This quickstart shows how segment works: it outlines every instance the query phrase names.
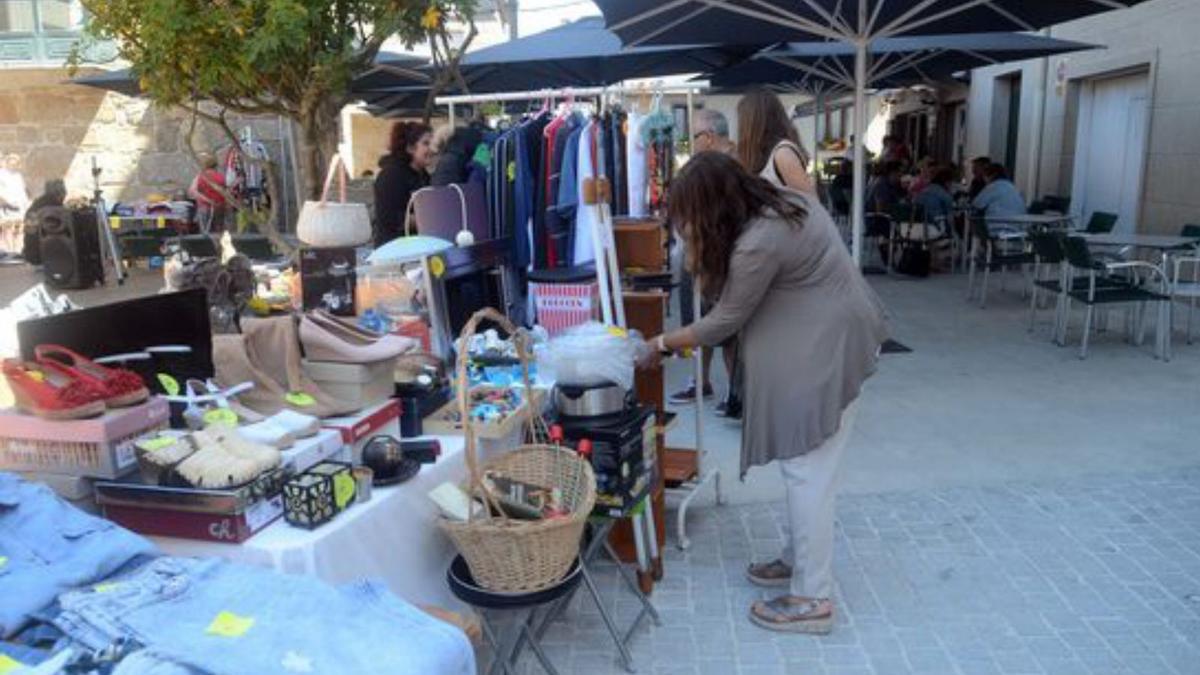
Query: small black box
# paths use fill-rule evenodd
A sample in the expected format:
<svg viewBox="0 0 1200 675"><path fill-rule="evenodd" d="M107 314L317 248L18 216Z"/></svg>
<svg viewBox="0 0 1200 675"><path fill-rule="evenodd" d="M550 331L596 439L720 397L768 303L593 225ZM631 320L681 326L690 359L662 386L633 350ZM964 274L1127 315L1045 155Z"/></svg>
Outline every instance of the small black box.
<svg viewBox="0 0 1200 675"><path fill-rule="evenodd" d="M315 309L324 309L335 315L346 316L355 316L356 269L358 264L358 249L353 247L323 248L304 247L300 253L300 269L303 309L307 311Z"/></svg>

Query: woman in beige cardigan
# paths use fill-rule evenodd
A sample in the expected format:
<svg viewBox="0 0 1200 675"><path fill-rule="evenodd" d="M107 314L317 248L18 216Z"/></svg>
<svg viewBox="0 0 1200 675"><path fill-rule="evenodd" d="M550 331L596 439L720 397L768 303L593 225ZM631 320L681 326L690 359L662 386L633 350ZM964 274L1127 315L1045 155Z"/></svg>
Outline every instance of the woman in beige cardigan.
<svg viewBox="0 0 1200 675"><path fill-rule="evenodd" d="M651 365L664 355L692 347L717 345L737 333L745 349L745 390L741 470L778 460L786 484L790 535L781 559L749 566L748 577L758 585L790 587L790 594L751 606L751 620L768 629L795 632L828 632L832 627L834 500L839 459L853 424L857 398L864 382L873 371L886 330L881 305L853 263L828 213L814 198L776 186L746 171L737 161L719 153L698 153L671 183L670 217L685 245L689 269L709 297L720 297L712 311L694 324L651 339Z"/></svg>

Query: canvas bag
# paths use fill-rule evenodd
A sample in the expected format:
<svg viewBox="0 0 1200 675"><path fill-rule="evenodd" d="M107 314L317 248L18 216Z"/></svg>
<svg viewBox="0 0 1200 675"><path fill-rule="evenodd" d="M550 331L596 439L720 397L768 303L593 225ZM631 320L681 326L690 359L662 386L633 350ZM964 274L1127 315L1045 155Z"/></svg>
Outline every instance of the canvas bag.
<svg viewBox="0 0 1200 675"><path fill-rule="evenodd" d="M303 204L297 223L297 235L302 242L313 247L352 247L364 244L371 240L372 233L369 213L365 203L346 203L346 168L340 153L332 157L319 201L307 201ZM339 200L335 202L327 201L335 173L339 180Z"/></svg>

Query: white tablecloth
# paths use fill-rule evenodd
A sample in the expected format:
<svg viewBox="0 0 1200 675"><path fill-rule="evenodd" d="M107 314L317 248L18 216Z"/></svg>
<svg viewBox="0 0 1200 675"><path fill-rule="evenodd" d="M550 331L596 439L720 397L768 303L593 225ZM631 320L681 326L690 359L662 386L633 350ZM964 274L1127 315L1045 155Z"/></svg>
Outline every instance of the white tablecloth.
<svg viewBox="0 0 1200 675"><path fill-rule="evenodd" d="M336 585L365 578L382 580L397 595L414 604L430 604L460 611L464 607L449 591L445 578L446 570L455 553L452 544L438 529L436 507L426 494L445 481L460 482L466 475L463 437L439 436L443 453L435 464L423 466L418 475L402 485L374 489L370 502L353 506L330 522L311 531L291 526L281 519L242 544L226 544L161 537L152 538L166 553L185 556L216 556L247 563L266 565L286 573L311 575ZM514 447L510 444L487 444L491 447Z"/></svg>

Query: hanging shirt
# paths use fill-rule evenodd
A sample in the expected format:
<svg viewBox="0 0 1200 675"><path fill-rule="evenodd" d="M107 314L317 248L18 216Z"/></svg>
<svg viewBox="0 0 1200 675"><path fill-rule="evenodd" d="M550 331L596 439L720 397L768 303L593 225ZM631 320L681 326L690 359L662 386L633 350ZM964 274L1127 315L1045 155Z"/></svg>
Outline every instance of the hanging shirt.
<svg viewBox="0 0 1200 675"><path fill-rule="evenodd" d="M645 117L630 111L628 118L626 141L626 160L628 187L628 214L632 217L645 217L647 213L647 197L646 193L647 179L646 173L647 167L646 147L642 140L643 137L640 126Z"/></svg>
<svg viewBox="0 0 1200 675"><path fill-rule="evenodd" d="M593 235L599 222L599 216L596 206L586 203L584 196L584 185L590 181L594 181L598 173L595 161L595 148L597 128L596 123L590 121L584 128L579 138L576 180L577 200L578 206L576 213L573 237L571 266L583 265L596 259Z"/></svg>

